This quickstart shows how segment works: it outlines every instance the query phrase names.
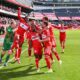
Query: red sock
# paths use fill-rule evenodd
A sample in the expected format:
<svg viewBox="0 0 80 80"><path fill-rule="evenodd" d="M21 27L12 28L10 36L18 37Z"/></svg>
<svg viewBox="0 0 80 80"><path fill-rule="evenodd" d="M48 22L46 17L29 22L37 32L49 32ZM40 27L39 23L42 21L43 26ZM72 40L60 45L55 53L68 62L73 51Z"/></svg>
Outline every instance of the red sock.
<svg viewBox="0 0 80 80"><path fill-rule="evenodd" d="M28 54L30 58L31 55L31 49L28 49Z"/></svg>
<svg viewBox="0 0 80 80"><path fill-rule="evenodd" d="M21 48L18 48L18 59L20 59L21 52Z"/></svg>
<svg viewBox="0 0 80 80"><path fill-rule="evenodd" d="M21 48L19 48L16 50L15 59L20 59L21 52Z"/></svg>
<svg viewBox="0 0 80 80"><path fill-rule="evenodd" d="M39 59L37 58L35 59L36 65L37 70L39 67Z"/></svg>
<svg viewBox="0 0 80 80"><path fill-rule="evenodd" d="M17 58L17 51L16 49L15 58L16 60Z"/></svg>
<svg viewBox="0 0 80 80"><path fill-rule="evenodd" d="M57 52L54 51L54 54L59 62L60 58Z"/></svg>
<svg viewBox="0 0 80 80"><path fill-rule="evenodd" d="M49 58L47 57L45 58L48 69L52 68L51 67L51 64Z"/></svg>
<svg viewBox="0 0 80 80"><path fill-rule="evenodd" d="M63 50L65 47L65 45L63 45Z"/></svg>
<svg viewBox="0 0 80 80"><path fill-rule="evenodd" d="M51 60L53 60L53 57L51 52L50 55Z"/></svg>

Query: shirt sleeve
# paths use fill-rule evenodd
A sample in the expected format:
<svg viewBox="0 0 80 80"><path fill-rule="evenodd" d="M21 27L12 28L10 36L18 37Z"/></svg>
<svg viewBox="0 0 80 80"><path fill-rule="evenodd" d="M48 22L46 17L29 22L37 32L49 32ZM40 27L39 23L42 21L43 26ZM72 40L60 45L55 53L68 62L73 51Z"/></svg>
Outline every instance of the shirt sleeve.
<svg viewBox="0 0 80 80"><path fill-rule="evenodd" d="M20 21L24 21L24 20L21 16L21 11L18 7L18 17Z"/></svg>

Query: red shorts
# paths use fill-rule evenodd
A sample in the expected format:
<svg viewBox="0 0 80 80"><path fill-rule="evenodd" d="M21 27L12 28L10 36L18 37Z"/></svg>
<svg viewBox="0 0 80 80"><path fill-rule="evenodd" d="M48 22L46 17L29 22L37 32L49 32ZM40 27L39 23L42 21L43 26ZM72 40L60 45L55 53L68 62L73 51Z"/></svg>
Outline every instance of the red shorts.
<svg viewBox="0 0 80 80"><path fill-rule="evenodd" d="M34 55L35 54L41 55L42 53L42 47L40 45L39 47L37 46L38 47L33 47L34 51Z"/></svg>
<svg viewBox="0 0 80 80"><path fill-rule="evenodd" d="M18 45L17 41L14 41L11 47L11 49L17 48L18 46Z"/></svg>
<svg viewBox="0 0 80 80"><path fill-rule="evenodd" d="M20 44L22 42L23 44L24 40L24 36L20 36L19 39Z"/></svg>
<svg viewBox="0 0 80 80"><path fill-rule="evenodd" d="M24 41L24 36L18 35L17 36L17 42L19 43L16 43L20 46L18 47L22 47L22 45Z"/></svg>
<svg viewBox="0 0 80 80"><path fill-rule="evenodd" d="M44 55L50 55L51 51L51 46L46 46L48 47L44 47Z"/></svg>
<svg viewBox="0 0 80 80"><path fill-rule="evenodd" d="M67 40L66 39L66 34L61 34L60 37L60 42L63 41Z"/></svg>

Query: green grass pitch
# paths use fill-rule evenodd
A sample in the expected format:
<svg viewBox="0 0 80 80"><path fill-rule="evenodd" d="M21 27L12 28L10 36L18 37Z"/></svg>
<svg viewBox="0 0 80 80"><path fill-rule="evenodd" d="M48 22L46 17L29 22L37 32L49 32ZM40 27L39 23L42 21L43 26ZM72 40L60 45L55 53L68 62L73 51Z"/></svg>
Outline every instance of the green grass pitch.
<svg viewBox="0 0 80 80"><path fill-rule="evenodd" d="M55 34L57 42L57 49L61 58L63 62L61 66L59 64L54 55L53 54L55 61L55 62L52 66L54 72L52 73L48 73L44 74L45 71L46 73L47 69L44 58L44 56L40 62L40 67L41 69L39 73L36 72L36 70L34 57L33 55L31 61L32 65L30 65L30 63L27 53L27 43L25 42L23 46L23 52L21 56L21 64L13 63L13 61L9 62L7 67L4 67L0 69L0 80L80 80L80 30L70 30L66 31L67 37L66 46L65 53L63 54L61 53L61 49L59 41L59 31L57 30L55 30ZM11 59L13 56L14 55L11 55ZM0 67L2 66L0 63Z"/></svg>

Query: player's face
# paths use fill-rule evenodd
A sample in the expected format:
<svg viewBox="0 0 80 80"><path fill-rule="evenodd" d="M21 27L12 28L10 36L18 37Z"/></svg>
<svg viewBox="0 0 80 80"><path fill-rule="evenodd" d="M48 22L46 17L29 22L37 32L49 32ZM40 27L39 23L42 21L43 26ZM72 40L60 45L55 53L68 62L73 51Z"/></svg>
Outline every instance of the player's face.
<svg viewBox="0 0 80 80"><path fill-rule="evenodd" d="M35 24L35 20L31 20L33 21L30 21L30 25L34 25Z"/></svg>
<svg viewBox="0 0 80 80"><path fill-rule="evenodd" d="M32 25L31 27L32 31L36 32L34 31L36 31L35 25Z"/></svg>
<svg viewBox="0 0 80 80"><path fill-rule="evenodd" d="M64 27L64 24L62 22L61 26Z"/></svg>
<svg viewBox="0 0 80 80"><path fill-rule="evenodd" d="M15 22L14 24L13 22L11 25L12 28L15 28L16 26Z"/></svg>
<svg viewBox="0 0 80 80"><path fill-rule="evenodd" d="M47 27L43 22L42 24L42 28L47 28Z"/></svg>
<svg viewBox="0 0 80 80"><path fill-rule="evenodd" d="M43 18L42 21L43 22L49 22Z"/></svg>

